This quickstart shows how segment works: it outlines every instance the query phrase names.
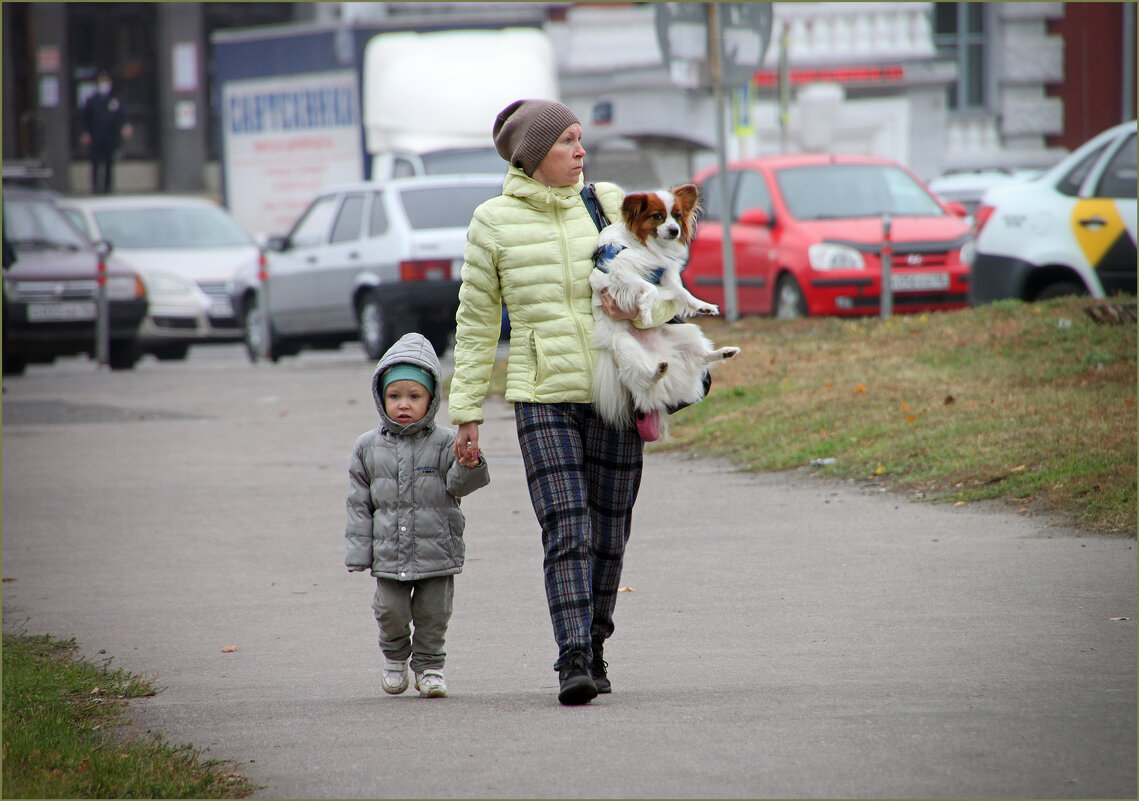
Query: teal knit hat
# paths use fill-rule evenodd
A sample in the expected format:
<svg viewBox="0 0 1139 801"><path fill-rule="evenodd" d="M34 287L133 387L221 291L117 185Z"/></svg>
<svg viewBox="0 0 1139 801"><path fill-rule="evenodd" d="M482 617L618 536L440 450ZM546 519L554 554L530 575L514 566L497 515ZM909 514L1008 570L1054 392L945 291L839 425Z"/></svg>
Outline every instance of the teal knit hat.
<svg viewBox="0 0 1139 801"><path fill-rule="evenodd" d="M381 377L381 392L386 392L388 385L395 381L402 380L411 380L423 385L432 396L435 392L435 381L429 372L418 366L407 363L397 363L384 371Z"/></svg>

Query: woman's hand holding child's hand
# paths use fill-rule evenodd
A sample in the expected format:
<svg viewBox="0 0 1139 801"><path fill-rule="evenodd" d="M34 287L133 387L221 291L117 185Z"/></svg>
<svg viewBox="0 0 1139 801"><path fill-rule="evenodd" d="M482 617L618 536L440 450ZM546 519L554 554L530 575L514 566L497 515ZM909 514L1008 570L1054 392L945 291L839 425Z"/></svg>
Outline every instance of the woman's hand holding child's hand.
<svg viewBox="0 0 1139 801"><path fill-rule="evenodd" d="M474 422L468 422L459 426L454 445L454 451L457 461L464 467L473 468L479 465L479 449L478 442L479 438L478 423Z"/></svg>

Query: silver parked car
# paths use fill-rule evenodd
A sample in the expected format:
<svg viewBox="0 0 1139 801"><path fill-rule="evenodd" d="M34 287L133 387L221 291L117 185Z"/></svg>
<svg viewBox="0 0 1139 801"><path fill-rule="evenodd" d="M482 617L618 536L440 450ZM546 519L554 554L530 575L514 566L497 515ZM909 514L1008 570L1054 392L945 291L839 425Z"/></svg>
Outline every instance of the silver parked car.
<svg viewBox="0 0 1139 801"><path fill-rule="evenodd" d="M3 287L3 371L5 375L22 374L29 363L51 363L56 357L96 353L99 269L100 260L106 268L105 279L109 341L108 365L115 370L131 369L139 359L138 331L147 309L146 290L140 277L113 254L108 242L90 243L55 204L57 194L13 185L3 187L3 219L6 251Z"/></svg>
<svg viewBox="0 0 1139 801"><path fill-rule="evenodd" d="M241 267L257 265L261 250L247 231L219 204L201 197L162 195L121 195L104 197L58 199L57 204L91 240L110 241L119 257L140 273L146 285L150 307L139 333L142 350L163 359L183 359L192 344L240 340L243 331L235 315L227 293L228 282Z"/></svg>
<svg viewBox="0 0 1139 801"><path fill-rule="evenodd" d="M380 182L365 182L326 189L313 200L286 236L270 239L261 270L241 270L229 287L233 306L244 321L247 349L252 360L295 354L303 347L338 347L342 342L360 340L369 359L377 360L397 337L411 330L424 334L442 355L454 330L466 230L476 206L501 192L503 174L473 174L406 178Z"/></svg>

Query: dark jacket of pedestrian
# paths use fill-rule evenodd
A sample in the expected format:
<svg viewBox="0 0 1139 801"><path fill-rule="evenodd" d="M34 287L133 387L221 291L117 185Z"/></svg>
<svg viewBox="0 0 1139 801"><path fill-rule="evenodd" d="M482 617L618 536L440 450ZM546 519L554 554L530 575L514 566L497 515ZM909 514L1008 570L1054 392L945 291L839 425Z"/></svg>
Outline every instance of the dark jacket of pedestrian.
<svg viewBox="0 0 1139 801"><path fill-rule="evenodd" d="M124 106L121 100L107 82L106 92L99 90L88 98L82 109L81 116L83 130L90 139L91 149L106 152L114 152L120 148L127 119Z"/></svg>

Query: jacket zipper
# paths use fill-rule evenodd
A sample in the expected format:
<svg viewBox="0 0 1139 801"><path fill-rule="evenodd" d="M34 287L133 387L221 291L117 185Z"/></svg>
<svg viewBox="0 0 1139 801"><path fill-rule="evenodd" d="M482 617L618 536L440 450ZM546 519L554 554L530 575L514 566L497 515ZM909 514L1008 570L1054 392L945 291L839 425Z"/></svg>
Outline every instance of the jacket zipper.
<svg viewBox="0 0 1139 801"><path fill-rule="evenodd" d="M566 222L563 218L563 211L561 207L555 204L554 209L560 232L560 241L563 254L563 285L568 314L573 321L577 331L580 348L580 353L583 360L587 379L587 389L592 387L594 369L591 344L584 327L573 308L573 285L574 281L572 260L569 250L569 241Z"/></svg>

